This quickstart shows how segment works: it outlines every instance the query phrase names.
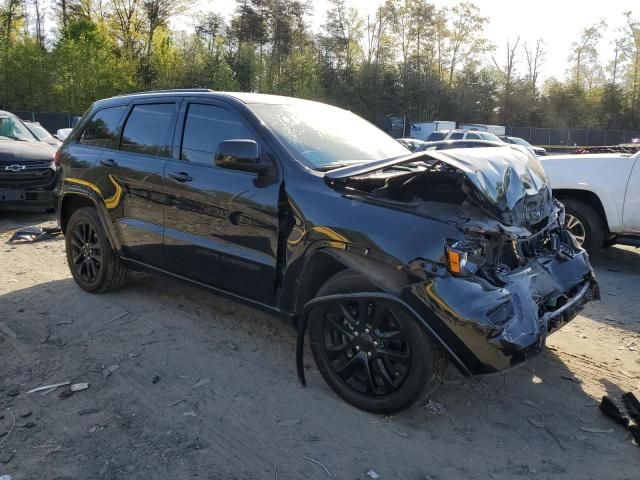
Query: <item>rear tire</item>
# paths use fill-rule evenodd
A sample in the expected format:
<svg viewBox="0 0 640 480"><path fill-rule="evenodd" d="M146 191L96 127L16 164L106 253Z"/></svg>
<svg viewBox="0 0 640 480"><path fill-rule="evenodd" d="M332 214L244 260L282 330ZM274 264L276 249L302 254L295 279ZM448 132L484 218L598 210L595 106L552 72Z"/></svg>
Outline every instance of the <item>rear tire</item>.
<svg viewBox="0 0 640 480"><path fill-rule="evenodd" d="M606 232L606 228L600 215L589 205L579 200L571 198L565 198L561 200L565 207L566 215L565 228L573 234L584 249L591 253L596 253L603 248L605 242Z"/></svg>
<svg viewBox="0 0 640 480"><path fill-rule="evenodd" d="M447 358L444 353L418 323L396 303L377 301L359 304L334 302L324 309L318 308L320 315L310 318L309 335L312 353L319 370L328 384L340 397L360 409L376 413L393 413L407 408L419 400L426 398L438 385L446 370ZM319 290L317 296L324 296L333 294L380 291L371 282L352 270L344 270L329 279ZM357 363L353 375L345 379L345 372L353 362ZM350 319L358 322L350 322L346 315L334 314L345 310L352 313ZM378 310L384 319L376 321ZM351 337L351 332L359 331L357 337ZM338 337L338 344L331 343ZM360 310L367 310L363 315ZM345 353L336 354L338 350ZM356 343L350 343L350 338Z"/></svg>
<svg viewBox="0 0 640 480"><path fill-rule="evenodd" d="M126 284L129 271L112 249L101 222L95 209L91 207L84 207L77 210L71 215L65 231L65 241L67 261L72 275L77 284L86 291L93 293L102 293L120 288Z"/></svg>

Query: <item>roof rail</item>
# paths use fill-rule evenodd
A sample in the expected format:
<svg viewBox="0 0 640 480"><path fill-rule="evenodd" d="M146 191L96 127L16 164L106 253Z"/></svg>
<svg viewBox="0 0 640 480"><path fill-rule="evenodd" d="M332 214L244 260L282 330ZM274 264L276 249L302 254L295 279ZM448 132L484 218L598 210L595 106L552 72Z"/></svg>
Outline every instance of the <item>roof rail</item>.
<svg viewBox="0 0 640 480"><path fill-rule="evenodd" d="M145 94L171 93L187 92L185 93L194 92L213 92L213 90L206 88L186 88L182 89L172 89L154 90L133 92L122 94L118 96L123 96Z"/></svg>

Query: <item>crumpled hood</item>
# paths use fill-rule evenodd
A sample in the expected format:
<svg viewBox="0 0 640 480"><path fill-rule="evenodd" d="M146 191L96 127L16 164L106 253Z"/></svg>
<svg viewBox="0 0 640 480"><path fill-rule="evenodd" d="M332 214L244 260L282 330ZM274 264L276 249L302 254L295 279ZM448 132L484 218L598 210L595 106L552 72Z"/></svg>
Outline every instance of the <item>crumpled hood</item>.
<svg viewBox="0 0 640 480"><path fill-rule="evenodd" d="M515 147L486 147L423 152L396 159L372 162L361 165L333 170L325 174L325 180L330 186L350 177L359 176L396 165L433 160L442 162L459 170L465 177L465 192L474 203L501 221L509 225L526 226L536 224L549 216L554 209L549 183L543 168L537 158L523 149Z"/></svg>
<svg viewBox="0 0 640 480"><path fill-rule="evenodd" d="M46 143L40 142L31 142L1 139L0 137L0 162L4 163L9 162L14 162L18 164L33 161L41 162L47 160L53 160L53 155L56 149Z"/></svg>

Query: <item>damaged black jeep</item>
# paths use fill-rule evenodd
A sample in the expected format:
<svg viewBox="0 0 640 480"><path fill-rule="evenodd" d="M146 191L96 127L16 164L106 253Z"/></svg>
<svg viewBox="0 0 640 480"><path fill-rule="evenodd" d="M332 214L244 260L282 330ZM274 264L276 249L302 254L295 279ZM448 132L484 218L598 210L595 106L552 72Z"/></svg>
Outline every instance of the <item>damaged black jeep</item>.
<svg viewBox="0 0 640 480"><path fill-rule="evenodd" d="M563 227L563 206L554 200L544 172L536 158L515 146L413 153L370 124L350 112L313 102L283 97L202 90L182 90L120 96L95 103L64 143L56 158L62 174L58 187L60 225L65 233L68 263L76 283L89 292L103 292L125 285L129 269L143 269L177 277L292 320L298 331L297 364L300 378L304 383L303 348L307 334L318 369L336 393L356 406L374 412L393 412L408 407L438 385L449 361L465 375L486 374L514 367L543 349L547 335L572 319L587 301L598 297L598 287L587 255Z"/></svg>

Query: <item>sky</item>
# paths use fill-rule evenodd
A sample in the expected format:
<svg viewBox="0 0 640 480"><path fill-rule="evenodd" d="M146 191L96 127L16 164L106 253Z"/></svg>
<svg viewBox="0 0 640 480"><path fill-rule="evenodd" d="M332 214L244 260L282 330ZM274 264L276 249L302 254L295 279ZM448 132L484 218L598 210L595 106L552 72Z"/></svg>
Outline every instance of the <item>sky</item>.
<svg viewBox="0 0 640 480"><path fill-rule="evenodd" d="M494 54L500 64L505 55L507 38L513 41L519 36L521 45L526 41L532 44L538 37L545 40L547 53L541 74L542 78L556 77L564 78L567 68L567 58L571 43L579 38L581 31L603 19L607 22L608 26L600 43L599 52L604 66L611 58L613 49L611 43L619 35L618 31L624 23L623 12L631 10L636 18L640 16L640 0L611 0L607 2L591 0L475 0L483 15L489 17L490 21L485 33L488 39L497 46ZM232 0L200 0L195 3L194 11L213 11L229 17L235 8L236 2ZM324 14L328 8L328 0L311 0L313 12L309 19L313 29L318 32L326 19ZM364 16L369 15L373 16L380 2L376 0L346 0L347 5L358 9ZM431 0L437 6L452 6L459 2L452 0ZM526 69L523 51L522 58L515 68ZM179 27L186 27L187 19L182 19L175 23Z"/></svg>

